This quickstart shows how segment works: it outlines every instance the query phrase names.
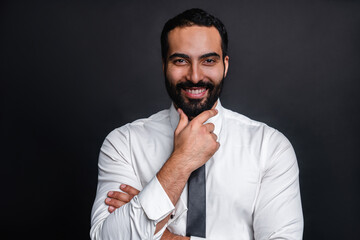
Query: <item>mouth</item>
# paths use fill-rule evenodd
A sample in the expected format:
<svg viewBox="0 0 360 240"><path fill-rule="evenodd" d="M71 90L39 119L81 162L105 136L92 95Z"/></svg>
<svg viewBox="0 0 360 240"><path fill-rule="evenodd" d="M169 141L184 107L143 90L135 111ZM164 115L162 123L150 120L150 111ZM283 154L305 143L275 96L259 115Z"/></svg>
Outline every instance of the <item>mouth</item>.
<svg viewBox="0 0 360 240"><path fill-rule="evenodd" d="M184 92L185 96L186 96L191 99L200 99L204 97L207 94L208 90L206 87L193 87L189 88L182 88L182 92Z"/></svg>

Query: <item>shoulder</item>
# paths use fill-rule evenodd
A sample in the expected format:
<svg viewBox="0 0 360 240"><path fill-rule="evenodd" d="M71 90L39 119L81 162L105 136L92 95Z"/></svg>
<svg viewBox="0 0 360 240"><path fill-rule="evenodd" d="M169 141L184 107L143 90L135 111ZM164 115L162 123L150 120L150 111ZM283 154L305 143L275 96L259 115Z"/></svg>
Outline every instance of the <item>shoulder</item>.
<svg viewBox="0 0 360 240"><path fill-rule="evenodd" d="M146 134L154 134L160 131L160 132L169 127L170 127L169 110L167 109L158 112L154 114L147 118L142 118L126 124L111 131L106 138L106 140L124 139L128 139L131 135L138 134L142 135L144 138Z"/></svg>
<svg viewBox="0 0 360 240"><path fill-rule="evenodd" d="M236 112L224 108L224 123L226 124L226 128L236 132L239 137L245 141L248 145L253 144L261 146L263 148L269 149L271 148L275 150L281 148L292 147L288 139L281 132L265 123L251 119L248 117Z"/></svg>
<svg viewBox="0 0 360 240"><path fill-rule="evenodd" d="M224 114L224 122L227 124L225 125L250 133L248 134L260 132L272 133L277 131L277 130L273 128L262 122L251 119L250 118L246 116L228 109L224 108L223 110Z"/></svg>
<svg viewBox="0 0 360 240"><path fill-rule="evenodd" d="M224 112L224 122L226 131L226 135L233 145L238 146L239 149L246 149L259 160L259 163L264 170L278 163L280 156L287 156L286 160L287 164L283 163L285 165L293 164L296 160L295 152L290 142L285 135L276 129L267 125L267 124L249 118L241 114L225 109Z"/></svg>

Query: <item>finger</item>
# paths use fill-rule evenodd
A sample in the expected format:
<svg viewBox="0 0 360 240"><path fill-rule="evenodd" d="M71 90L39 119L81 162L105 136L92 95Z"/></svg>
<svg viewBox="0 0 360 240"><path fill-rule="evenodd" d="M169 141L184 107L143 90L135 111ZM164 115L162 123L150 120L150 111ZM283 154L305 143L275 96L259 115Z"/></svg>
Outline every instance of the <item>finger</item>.
<svg viewBox="0 0 360 240"><path fill-rule="evenodd" d="M215 142L217 143L217 147L216 152L220 147L220 143L219 142Z"/></svg>
<svg viewBox="0 0 360 240"><path fill-rule="evenodd" d="M212 133L211 135L215 141L217 141L217 137L218 138L216 134Z"/></svg>
<svg viewBox="0 0 360 240"><path fill-rule="evenodd" d="M121 190L133 196L138 194L139 192L140 191L136 189L131 186L123 184L121 184L120 187Z"/></svg>
<svg viewBox="0 0 360 240"><path fill-rule="evenodd" d="M110 213L111 213L115 211L118 207L110 206L109 205L108 210ZM126 203L123 203L124 206Z"/></svg>
<svg viewBox="0 0 360 240"><path fill-rule="evenodd" d="M196 122L198 122L196 123L202 124L208 120L210 118L216 115L219 112L215 109L211 109L206 111L205 111L200 114L191 121Z"/></svg>
<svg viewBox="0 0 360 240"><path fill-rule="evenodd" d="M112 207L114 206L110 206L109 205L108 210L111 214L114 210L115 211L116 208Z"/></svg>
<svg viewBox="0 0 360 240"><path fill-rule="evenodd" d="M114 191L112 191L108 193L108 197L113 199L125 202L129 202L133 197L133 195L128 195L130 194Z"/></svg>
<svg viewBox="0 0 360 240"><path fill-rule="evenodd" d="M128 202L124 202L113 198L106 198L105 200L105 204L109 206L111 206L115 208L118 208L126 204Z"/></svg>
<svg viewBox="0 0 360 240"><path fill-rule="evenodd" d="M214 131L215 127L216 126L212 123L208 123L204 125L206 128L208 132L212 133Z"/></svg>
<svg viewBox="0 0 360 240"><path fill-rule="evenodd" d="M177 127L175 131L175 133L176 135L180 133L188 124L188 118L184 112L179 108L178 107L178 112L180 116L179 122Z"/></svg>

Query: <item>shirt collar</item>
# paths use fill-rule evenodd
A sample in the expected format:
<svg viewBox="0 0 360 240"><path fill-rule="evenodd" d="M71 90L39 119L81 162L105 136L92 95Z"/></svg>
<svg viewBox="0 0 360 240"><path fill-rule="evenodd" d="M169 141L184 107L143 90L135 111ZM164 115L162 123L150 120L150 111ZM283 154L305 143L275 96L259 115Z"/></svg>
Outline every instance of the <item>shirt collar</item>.
<svg viewBox="0 0 360 240"><path fill-rule="evenodd" d="M211 118L206 121L205 123L212 123L215 125L214 134L216 134L219 138L219 135L221 131L222 126L223 112L224 110L221 104L220 99L218 99L217 104L215 108L216 109L218 110L218 114ZM179 121L179 115L173 103L172 104L170 108L170 121L173 131L175 131Z"/></svg>

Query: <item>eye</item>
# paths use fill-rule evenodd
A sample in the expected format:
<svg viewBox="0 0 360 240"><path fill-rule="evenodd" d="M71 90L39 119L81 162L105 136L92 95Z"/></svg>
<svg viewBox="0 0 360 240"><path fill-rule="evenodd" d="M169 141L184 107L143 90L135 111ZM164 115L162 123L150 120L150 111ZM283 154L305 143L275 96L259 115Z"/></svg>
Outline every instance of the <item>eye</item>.
<svg viewBox="0 0 360 240"><path fill-rule="evenodd" d="M176 65L182 65L186 64L186 60L184 59L179 58L181 59L176 59L172 62Z"/></svg>
<svg viewBox="0 0 360 240"><path fill-rule="evenodd" d="M212 65L216 63L216 60L211 58L207 58L209 59L205 59L204 62L205 65Z"/></svg>

